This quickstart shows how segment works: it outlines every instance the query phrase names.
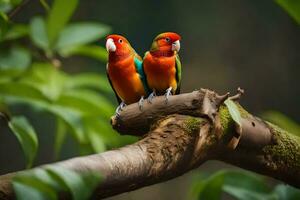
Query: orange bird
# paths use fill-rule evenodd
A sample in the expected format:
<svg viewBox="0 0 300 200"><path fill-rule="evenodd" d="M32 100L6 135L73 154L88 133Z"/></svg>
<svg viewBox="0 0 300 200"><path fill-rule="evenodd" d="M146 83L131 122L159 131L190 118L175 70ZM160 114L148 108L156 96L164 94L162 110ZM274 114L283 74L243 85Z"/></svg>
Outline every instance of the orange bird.
<svg viewBox="0 0 300 200"><path fill-rule="evenodd" d="M181 37L177 34L172 32L167 32L158 35L154 40L151 47L150 51L146 52L143 61L143 67L145 72L147 83L152 92L148 99L150 103L152 99L156 94L156 93L160 95L165 93L167 102L170 94L180 94L181 74L181 65L178 53L180 49L180 41Z"/></svg>
<svg viewBox="0 0 300 200"><path fill-rule="evenodd" d="M107 66L107 76L112 88L116 95L119 105L116 111L118 116L119 113L126 104L131 104L139 101L140 109L142 105L143 99L147 94L147 87L145 78L142 66L142 59L135 51L131 46L127 39L120 35L109 35L106 39L106 48L109 54Z"/></svg>

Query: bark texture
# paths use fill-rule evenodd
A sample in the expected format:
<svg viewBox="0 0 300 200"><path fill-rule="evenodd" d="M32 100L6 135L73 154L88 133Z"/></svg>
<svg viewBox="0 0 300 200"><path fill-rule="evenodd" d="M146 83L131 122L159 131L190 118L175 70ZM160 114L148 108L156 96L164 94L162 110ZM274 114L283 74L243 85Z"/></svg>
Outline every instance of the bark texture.
<svg viewBox="0 0 300 200"><path fill-rule="evenodd" d="M113 117L111 121L114 128L122 134L144 135L141 140L131 145L118 149L94 155L76 158L52 164L61 166L81 173L92 172L90 171L103 173L104 179L94 191L92 199L99 199L130 191L145 186L161 182L177 177L211 159L222 161L281 180L300 189L300 143L299 138L271 124L251 115L236 102L237 106L242 118L240 126L232 118L227 107L222 103L228 98L228 94L219 96L214 91L202 90L190 93L172 96L166 105L164 97L157 97L151 104L146 102L141 112L137 104L133 104L124 108L119 117ZM14 199L11 182L16 173L0 176L0 199ZM235 101L240 95L231 98Z"/></svg>

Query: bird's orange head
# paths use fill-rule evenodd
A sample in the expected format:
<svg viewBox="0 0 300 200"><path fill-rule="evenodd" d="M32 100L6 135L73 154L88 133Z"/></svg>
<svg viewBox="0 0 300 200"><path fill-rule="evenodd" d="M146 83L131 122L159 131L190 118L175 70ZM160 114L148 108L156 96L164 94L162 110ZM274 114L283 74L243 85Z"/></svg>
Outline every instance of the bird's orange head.
<svg viewBox="0 0 300 200"><path fill-rule="evenodd" d="M129 54L132 52L132 48L130 44L126 38L120 35L108 35L106 38L106 48L109 54L109 56L124 56Z"/></svg>
<svg viewBox="0 0 300 200"><path fill-rule="evenodd" d="M174 51L178 52L180 49L180 44L181 36L176 33L170 32L166 32L158 35L154 40L152 44L150 52L151 51Z"/></svg>

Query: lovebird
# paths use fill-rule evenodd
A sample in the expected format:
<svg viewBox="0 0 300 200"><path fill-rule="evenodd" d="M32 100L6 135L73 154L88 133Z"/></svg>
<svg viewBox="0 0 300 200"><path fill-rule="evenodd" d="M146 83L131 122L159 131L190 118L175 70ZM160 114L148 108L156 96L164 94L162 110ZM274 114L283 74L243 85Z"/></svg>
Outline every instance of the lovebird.
<svg viewBox="0 0 300 200"><path fill-rule="evenodd" d="M143 67L146 77L147 82L149 89L153 92L148 96L148 101L151 102L154 96L157 94L161 95L165 93L167 104L169 95L174 94L180 94L181 74L181 65L178 53L180 49L180 42L181 36L176 33L170 32L166 32L160 34L154 39L150 49L150 51L146 52L143 61Z"/></svg>
<svg viewBox="0 0 300 200"><path fill-rule="evenodd" d="M106 70L108 79L118 101L119 105L116 110L116 114L119 115L119 113L127 104L131 104L139 101L139 105L141 106L144 99L148 94L148 89L142 65L142 59L131 46L127 39L120 35L109 35L106 39L106 48L108 52L108 61Z"/></svg>

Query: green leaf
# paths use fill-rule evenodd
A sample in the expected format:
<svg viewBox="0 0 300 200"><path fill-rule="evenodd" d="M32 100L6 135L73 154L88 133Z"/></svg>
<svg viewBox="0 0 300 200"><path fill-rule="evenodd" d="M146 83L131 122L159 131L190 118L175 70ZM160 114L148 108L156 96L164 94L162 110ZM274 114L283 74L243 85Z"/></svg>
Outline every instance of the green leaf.
<svg viewBox="0 0 300 200"><path fill-rule="evenodd" d="M4 13L8 13L13 7L9 2L3 1L5 2L1 1L3 2L0 1L0 12Z"/></svg>
<svg viewBox="0 0 300 200"><path fill-rule="evenodd" d="M16 6L20 4L23 0L10 0L11 4L14 6Z"/></svg>
<svg viewBox="0 0 300 200"><path fill-rule="evenodd" d="M30 35L33 42L36 46L42 49L47 50L49 49L49 42L46 29L46 25L45 20L41 17L34 17L30 22Z"/></svg>
<svg viewBox="0 0 300 200"><path fill-rule="evenodd" d="M32 199L37 200L56 200L57 198L56 194L50 191L52 190L47 190L47 192L42 192L29 185L29 183L24 181L25 183L19 180L17 180L13 182L13 187L16 194L17 199L20 200L28 200ZM39 185L40 189L41 187L40 182L36 182L35 184L31 182L32 185ZM53 195L55 196L52 196Z"/></svg>
<svg viewBox="0 0 300 200"><path fill-rule="evenodd" d="M4 99L15 100L20 100L25 102L37 100L43 101L44 99L45 101L47 100L44 95L33 87L21 83L13 82L8 82L6 83L0 83L0 97L4 97Z"/></svg>
<svg viewBox="0 0 300 200"><path fill-rule="evenodd" d="M37 152L38 146L38 140L35 132L33 128L27 120L26 118L22 117L13 117L9 123L9 126L19 141L21 145L27 161L26 167L28 168L32 166L35 157Z"/></svg>
<svg viewBox="0 0 300 200"><path fill-rule="evenodd" d="M112 91L109 85L109 83L106 77L106 76L101 75L93 73L80 73L82 74L75 75L68 79L67 83L66 84L66 88L78 89L79 88L90 88L97 89L101 90L105 92L110 92Z"/></svg>
<svg viewBox="0 0 300 200"><path fill-rule="evenodd" d="M278 184L274 189L274 193L278 196L278 200L293 200L300 199L300 190L295 188L288 185Z"/></svg>
<svg viewBox="0 0 300 200"><path fill-rule="evenodd" d="M62 106L71 108L81 113L82 115L87 116L102 116L109 117L113 114L114 110L113 106L107 99L103 98L100 94L90 90L77 89L75 90L71 90L64 92L56 102L56 104Z"/></svg>
<svg viewBox="0 0 300 200"><path fill-rule="evenodd" d="M268 200L277 200L276 195L267 193L259 193L255 191L251 190L246 189L248 188L244 188L229 186L225 185L224 187L224 191L240 200L263 200L261 199Z"/></svg>
<svg viewBox="0 0 300 200"><path fill-rule="evenodd" d="M35 168L30 171L28 171L29 173L26 172L24 173L25 177L33 178L41 182L45 185L52 188L53 189L57 191L65 189L61 186L61 182L59 182L53 177L44 169L39 167L40 168Z"/></svg>
<svg viewBox="0 0 300 200"><path fill-rule="evenodd" d="M106 149L120 147L137 141L137 137L131 136L121 136L115 132L112 128L109 123L109 119L97 118L96 120L93 118L85 118L84 120L84 124L88 139L89 139L94 151L97 152L101 152L102 150L102 145L101 148L97 146L98 142L101 146L101 143L104 143ZM96 140L91 140L94 139Z"/></svg>
<svg viewBox="0 0 300 200"><path fill-rule="evenodd" d="M287 130L289 132L298 136L300 136L300 125L296 122L292 120L292 119L281 113L277 111L267 111L262 114L262 118L263 118L277 125L282 128Z"/></svg>
<svg viewBox="0 0 300 200"><path fill-rule="evenodd" d="M94 120L90 118L86 118L84 122L86 133L88 137L90 143L95 153L96 152L97 153L105 151L107 148L107 146L112 146L116 147L119 140L118 135L112 130L111 126L108 125L108 120L106 121L102 121L104 120L100 118L96 120Z"/></svg>
<svg viewBox="0 0 300 200"><path fill-rule="evenodd" d="M10 26L5 35L3 39L4 40L13 40L18 39L27 35L29 31L28 32L28 28L27 25L21 24L15 24L12 26Z"/></svg>
<svg viewBox="0 0 300 200"><path fill-rule="evenodd" d="M23 172L19 172L13 179L12 184L16 195L18 200L27 200L31 199L40 200L57 200L57 192L61 186L43 169L39 168Z"/></svg>
<svg viewBox="0 0 300 200"><path fill-rule="evenodd" d="M274 197L276 196L271 193L271 189L266 185L264 181L261 177L249 172L243 171L224 171L224 176L225 178L224 182L223 191L241 200L259 200L264 199L273 200L277 199Z"/></svg>
<svg viewBox="0 0 300 200"><path fill-rule="evenodd" d="M87 126L86 131L86 133L90 142L94 152L97 153L98 153L102 152L106 150L106 146L102 137L100 133L101 132L98 132L89 126Z"/></svg>
<svg viewBox="0 0 300 200"><path fill-rule="evenodd" d="M3 120L9 121L10 119L10 112L7 105L4 103L3 99L0 98L0 119Z"/></svg>
<svg viewBox="0 0 300 200"><path fill-rule="evenodd" d="M8 27L8 18L6 14L0 11L0 39L1 41L4 37L7 31Z"/></svg>
<svg viewBox="0 0 300 200"><path fill-rule="evenodd" d="M0 50L0 78L3 77L11 76L15 76L21 73L26 70L29 66L31 62L31 56L28 50L21 47L15 46L5 51L4 50Z"/></svg>
<svg viewBox="0 0 300 200"><path fill-rule="evenodd" d="M95 187L99 182L101 180L101 176L100 174L95 172L93 173L83 175L79 175L79 174L73 171L62 168L64 167L51 166L47 166L46 168L48 172L61 181L68 189L72 195L73 199L76 200L82 200L89 199L90 195L91 195Z"/></svg>
<svg viewBox="0 0 300 200"><path fill-rule="evenodd" d="M86 143L86 137L84 133L82 122L82 113L77 109L73 109L69 106L63 106L56 104L50 102L47 97L45 97L43 93L38 89L33 84L31 85L27 83L0 83L0 95L4 100L4 102L11 105L20 104L27 104L38 110L49 112L53 114L63 120L67 124L71 131L75 139L80 143Z"/></svg>
<svg viewBox="0 0 300 200"><path fill-rule="evenodd" d="M45 97L39 91L32 87L27 85L19 84L5 83L7 84L0 84L0 97L4 97L4 102L10 105L22 104L26 104L31 106L37 110L49 112L57 117L61 119L67 124L70 129L73 136L79 143L86 143L86 137L84 133L82 122L82 118L81 114L77 111L72 109L49 103Z"/></svg>
<svg viewBox="0 0 300 200"><path fill-rule="evenodd" d="M300 1L296 0L275 0L286 12L298 22L299 25L300 23Z"/></svg>
<svg viewBox="0 0 300 200"><path fill-rule="evenodd" d="M74 137L78 142L82 144L87 142L86 139L87 141L85 134L84 135L84 130L82 122L82 117L80 113L75 110L70 109L63 106L55 105L45 105L44 110L45 110L55 115L64 121L64 123L66 123L70 129Z"/></svg>
<svg viewBox="0 0 300 200"><path fill-rule="evenodd" d="M240 112L237 106L232 100L228 99L223 103L227 106L227 107L232 118L240 127L241 125L241 117Z"/></svg>
<svg viewBox="0 0 300 200"><path fill-rule="evenodd" d="M70 132L81 145L89 144L88 139L85 133L82 121L83 117L90 116L98 117L100 116L109 118L114 109L109 101L104 98L98 93L92 90L83 89L85 84L84 84L79 87L67 87L64 83L65 79L71 82L72 78L48 65L35 64L31 69L27 71L23 78L18 81L20 82L10 82L0 83L0 97L4 98L5 102L11 105L18 104L26 104L31 106L37 110L45 111L55 115L65 123ZM99 82L101 84L101 77ZM60 93L64 90L63 94Z"/></svg>
<svg viewBox="0 0 300 200"><path fill-rule="evenodd" d="M31 106L37 110L40 110L52 113L53 114L63 120L67 124L71 131L75 139L80 143L86 143L86 138L84 134L82 122L82 117L81 113L73 109L67 107L51 104L45 96L38 90L33 86L20 83L0 83L0 97L4 98L4 102L10 105L22 104L26 104Z"/></svg>
<svg viewBox="0 0 300 200"><path fill-rule="evenodd" d="M83 192L85 192L84 189L85 187L84 182L80 176L74 172L70 170L65 169L61 167L49 166L47 166L47 172L51 174L53 176L63 184L64 184L64 187L68 189L71 193L74 199L86 199L87 197L84 198L82 195Z"/></svg>
<svg viewBox="0 0 300 200"><path fill-rule="evenodd" d="M95 188L101 180L101 175L97 172L91 172L84 174L80 174L78 173L60 166L53 166L47 165L42 168L37 168L29 171L18 173L13 179L12 184L18 200L27 200L31 199L40 200L54 200L58 199L60 192L67 192L72 195L72 199L79 200L85 200L89 198Z"/></svg>
<svg viewBox="0 0 300 200"><path fill-rule="evenodd" d="M64 89L64 85L66 77L66 73L65 75L62 71L60 71L50 64L44 63L34 63L31 68L27 72L20 81L22 83L28 85L37 89L45 96L51 100L53 101L57 99L60 95Z"/></svg>
<svg viewBox="0 0 300 200"><path fill-rule="evenodd" d="M240 200L259 200L263 199L270 200L277 200L278 195L273 192L268 186L265 182L264 179L257 175L246 171L241 171L221 170L205 179L199 177L196 181L196 185L193 188L193 195L198 195L199 199L220 199L221 195L221 191L222 191Z"/></svg>
<svg viewBox="0 0 300 200"><path fill-rule="evenodd" d="M197 199L201 200L204 199L215 200L219 200L221 196L222 188L224 180L224 174L222 170L221 172L217 173L206 179L198 181L197 184L194 189L194 192L197 193Z"/></svg>
<svg viewBox="0 0 300 200"><path fill-rule="evenodd" d="M22 0L0 0L0 12L7 13L11 11L11 10L22 2Z"/></svg>
<svg viewBox="0 0 300 200"><path fill-rule="evenodd" d="M242 188L246 188L249 190L258 191L256 192L266 193L270 192L270 188L266 185L263 178L262 177L250 172L246 171L236 170L238 171L224 170L225 178L225 182L224 182L226 186L232 186ZM237 181L239 180L244 180L242 181Z"/></svg>
<svg viewBox="0 0 300 200"><path fill-rule="evenodd" d="M59 118L56 121L56 132L54 145L55 159L58 159L61 151L62 146L66 138L67 132L67 126L64 121Z"/></svg>
<svg viewBox="0 0 300 200"><path fill-rule="evenodd" d="M110 28L106 25L98 23L84 22L80 22L82 23L77 23L71 24L65 27L59 35L58 40L56 44L56 49L62 50L66 48L70 48L75 47L89 43L101 38L110 32Z"/></svg>
<svg viewBox="0 0 300 200"><path fill-rule="evenodd" d="M6 69L15 68L24 69L28 67L31 61L30 53L25 49L24 48L15 46L7 51L3 51L3 49L0 53L0 69Z"/></svg>
<svg viewBox="0 0 300 200"><path fill-rule="evenodd" d="M68 57L74 55L78 55L90 57L101 61L104 62L106 62L108 58L108 56L107 51L103 47L95 45L82 45L84 46L80 46L69 48L65 48L60 50L60 54L61 56Z"/></svg>
<svg viewBox="0 0 300 200"><path fill-rule="evenodd" d="M69 20L76 8L78 3L78 0L54 0L51 10L50 10L47 22L47 28L48 36L51 46L53 46L60 32L64 27L65 25Z"/></svg>

